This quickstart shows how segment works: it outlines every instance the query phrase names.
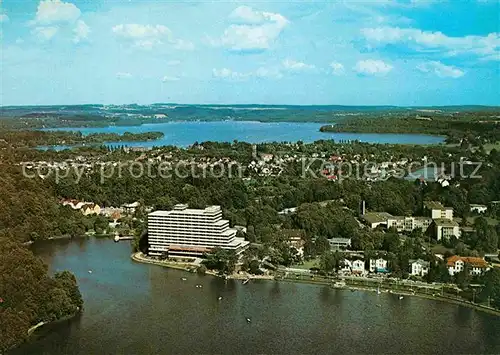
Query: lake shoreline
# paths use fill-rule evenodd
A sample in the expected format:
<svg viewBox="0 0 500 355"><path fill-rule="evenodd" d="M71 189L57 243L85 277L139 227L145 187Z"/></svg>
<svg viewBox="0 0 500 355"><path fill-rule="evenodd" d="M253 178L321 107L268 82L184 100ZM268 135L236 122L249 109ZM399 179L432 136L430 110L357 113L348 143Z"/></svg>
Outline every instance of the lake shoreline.
<svg viewBox="0 0 500 355"><path fill-rule="evenodd" d="M440 295L432 296L424 293L403 291L385 287L380 292L385 294L389 294L405 296L413 296L425 299L444 302L458 305L470 308L500 317L500 310L479 305L468 301L456 299ZM336 286L330 282L311 280L279 278L279 281L294 283L310 284L331 286L336 289L355 291L373 292L377 292L378 288L367 286L363 287L355 285L346 284L344 287Z"/></svg>
<svg viewBox="0 0 500 355"><path fill-rule="evenodd" d="M162 138L150 141L135 141L107 142L103 145L114 148L120 146L150 148L157 146L165 146L188 147L195 142L231 142L235 140L255 144L277 142L296 142L300 141L310 143L320 140L351 141L358 141L372 144L431 145L441 144L445 141L443 137L424 134L359 133L326 133L319 130L321 123L308 121L294 122L277 121L273 122L245 121L188 121L164 122L134 126L84 127L59 127L49 131L68 131L79 132L84 136L91 134L117 134L121 135L127 132L134 134L142 134L150 132L160 132L164 134ZM53 146L39 146L41 150L49 149L60 150L72 147L65 145L55 145Z"/></svg>
<svg viewBox="0 0 500 355"><path fill-rule="evenodd" d="M173 262L169 263L161 261L151 260L143 257L141 252L138 252L131 254L131 259L136 262L155 265L178 270L189 272L191 273L196 272L196 266L188 263L184 264ZM244 275L235 274L231 275L227 275L227 279L243 280L249 279L256 280L275 280L274 276L260 275L249 275L251 274ZM213 271L207 270L206 275L215 276L215 277L224 278L224 277Z"/></svg>
<svg viewBox="0 0 500 355"><path fill-rule="evenodd" d="M278 278L274 276L268 276L250 275L246 276L240 275L229 275L227 279L242 279L278 281L293 283L298 283L330 286L336 289L355 291L372 292L377 292L378 288L366 286L364 287L346 284L343 286L336 286L332 282L313 280ZM425 299L450 303L470 308L500 317L500 310L493 309L466 301L451 298L439 295L433 296L421 293L396 290L385 287L379 292L401 296L413 296ZM195 269L192 267L179 265L175 265L175 263L167 263L160 261L149 260L140 256L141 252L131 254L131 259L136 262L155 265L193 273ZM207 275L218 277L223 278L215 272L207 271Z"/></svg>

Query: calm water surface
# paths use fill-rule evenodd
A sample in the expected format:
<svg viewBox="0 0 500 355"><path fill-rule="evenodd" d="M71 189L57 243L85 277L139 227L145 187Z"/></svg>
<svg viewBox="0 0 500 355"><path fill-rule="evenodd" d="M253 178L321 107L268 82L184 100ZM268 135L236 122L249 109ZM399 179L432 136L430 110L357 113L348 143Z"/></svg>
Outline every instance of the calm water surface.
<svg viewBox="0 0 500 355"><path fill-rule="evenodd" d="M68 130L79 131L84 134L97 133L115 133L122 134L126 132L137 133L156 131L164 132L165 136L159 140L144 142L130 142L108 143L109 146L125 145L130 146L151 146L172 145L185 147L196 142L210 141L229 142L236 140L253 143L272 142L281 142L285 141L294 142L301 140L305 142L311 142L322 139L347 140L358 140L371 143L414 144L437 144L444 141L443 137L427 135L407 134L347 133L323 133L318 130L324 124L316 123L294 123L288 122L268 123L241 121L214 121L212 122L174 122L154 124L147 124L139 126L117 126L90 128L62 128L50 130Z"/></svg>
<svg viewBox="0 0 500 355"><path fill-rule="evenodd" d="M35 245L33 250L47 262L51 271L69 269L77 275L85 302L85 310L80 317L43 331L40 337L13 352L15 354L184 354L207 353L230 354L262 354L407 353L430 354L443 353L500 353L500 318L455 305L411 297L399 301L396 295L335 290L322 286L264 281L252 281L246 285L231 280L227 281L208 276L204 277L152 265L138 264L130 260L130 245L126 242L114 243L110 240L89 239L77 241L56 241ZM252 318L247 324L246 317Z"/></svg>

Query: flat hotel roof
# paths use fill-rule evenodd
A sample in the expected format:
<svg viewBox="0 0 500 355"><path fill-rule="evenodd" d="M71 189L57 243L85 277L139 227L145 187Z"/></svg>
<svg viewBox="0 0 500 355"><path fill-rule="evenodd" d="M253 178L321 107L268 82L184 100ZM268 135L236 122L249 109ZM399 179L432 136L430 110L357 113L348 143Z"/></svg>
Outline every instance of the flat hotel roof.
<svg viewBox="0 0 500 355"><path fill-rule="evenodd" d="M159 210L152 212L147 215L152 216L168 216L173 214L176 215L201 215L199 216L208 215L212 215L217 212L221 211L220 206L211 206L204 209L194 209L172 210Z"/></svg>

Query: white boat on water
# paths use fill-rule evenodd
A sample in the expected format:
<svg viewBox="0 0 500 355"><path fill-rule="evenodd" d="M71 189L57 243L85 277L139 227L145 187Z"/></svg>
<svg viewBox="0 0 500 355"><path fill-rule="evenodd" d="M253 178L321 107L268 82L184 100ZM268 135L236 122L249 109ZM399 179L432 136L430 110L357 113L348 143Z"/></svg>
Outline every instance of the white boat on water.
<svg viewBox="0 0 500 355"><path fill-rule="evenodd" d="M249 279L245 279L242 283L245 285L246 284L251 280Z"/></svg>
<svg viewBox="0 0 500 355"><path fill-rule="evenodd" d="M92 270L89 270L88 273L91 274L92 272Z"/></svg>
<svg viewBox="0 0 500 355"><path fill-rule="evenodd" d="M401 294L399 297L399 300L402 300L404 298Z"/></svg>
<svg viewBox="0 0 500 355"><path fill-rule="evenodd" d="M182 281L186 281L188 279L184 277L181 278Z"/></svg>
<svg viewBox="0 0 500 355"><path fill-rule="evenodd" d="M246 320L249 324L251 321L251 319L250 318L246 318Z"/></svg>
<svg viewBox="0 0 500 355"><path fill-rule="evenodd" d="M219 301L222 300L222 296L219 296L218 299Z"/></svg>
<svg viewBox="0 0 500 355"><path fill-rule="evenodd" d="M377 288L377 294L380 294L381 292L379 288Z"/></svg>

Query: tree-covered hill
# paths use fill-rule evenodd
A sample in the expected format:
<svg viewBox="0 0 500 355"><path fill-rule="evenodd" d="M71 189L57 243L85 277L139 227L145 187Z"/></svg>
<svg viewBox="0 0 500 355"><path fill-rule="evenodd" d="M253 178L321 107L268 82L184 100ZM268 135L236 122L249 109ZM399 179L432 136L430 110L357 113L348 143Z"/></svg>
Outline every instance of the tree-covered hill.
<svg viewBox="0 0 500 355"><path fill-rule="evenodd" d="M30 239L47 238L58 228L62 221L71 225L72 212L58 206L45 184L28 179L13 167L2 166L0 170L0 328L0 352L21 343L27 336L29 328L41 322L50 322L76 313L82 306L83 302L74 276L66 271L49 277L47 266L26 247L20 243Z"/></svg>

